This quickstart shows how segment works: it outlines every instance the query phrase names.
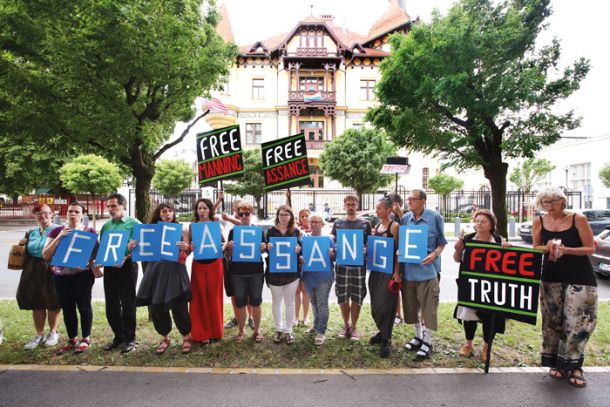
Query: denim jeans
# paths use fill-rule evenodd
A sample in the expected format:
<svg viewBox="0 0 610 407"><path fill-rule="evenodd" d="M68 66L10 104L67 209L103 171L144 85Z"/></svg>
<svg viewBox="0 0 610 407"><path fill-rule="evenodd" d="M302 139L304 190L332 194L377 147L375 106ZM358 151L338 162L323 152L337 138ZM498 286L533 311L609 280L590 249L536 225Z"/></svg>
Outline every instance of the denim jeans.
<svg viewBox="0 0 610 407"><path fill-rule="evenodd" d="M313 308L314 316L314 326L313 326L317 333L321 334L325 334L329 318L329 294L334 281L331 279L328 281L318 284L313 290L309 292L310 302Z"/></svg>

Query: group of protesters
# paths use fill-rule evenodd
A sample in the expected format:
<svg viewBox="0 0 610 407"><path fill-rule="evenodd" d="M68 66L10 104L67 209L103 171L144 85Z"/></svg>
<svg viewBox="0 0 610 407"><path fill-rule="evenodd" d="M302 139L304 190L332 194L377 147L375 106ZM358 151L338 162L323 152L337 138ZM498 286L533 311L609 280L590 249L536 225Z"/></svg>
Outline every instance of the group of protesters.
<svg viewBox="0 0 610 407"><path fill-rule="evenodd" d="M404 322L413 326L414 337L403 345L419 359L429 358L433 349L433 333L438 327L439 282L441 277L441 254L447 244L443 219L438 212L426 208L426 192L416 188L409 193L406 209L399 194L390 194L376 203L377 226L357 216L358 196L348 194L344 199L345 217L334 222L330 234L329 259L336 257L336 238L339 230L363 230L365 243L369 235L394 239L394 268L391 274L374 271L367 272L366 262L355 266L332 265L330 272L303 271L302 258L288 271L271 273L263 258L252 262L234 262L234 225L249 226L253 224L254 208L247 201L233 200L232 213L216 214L222 195L216 203L204 198L198 200L193 209L193 223L220 221L224 226L222 237L223 258L193 261L190 279L186 267L187 258L193 251L192 227L185 228L179 243L179 262L163 260L143 263L143 278L137 290L139 264L131 258L138 244L132 233L138 220L126 214L126 198L117 193L108 196L106 203L111 218L100 230L101 236L112 231L128 231L129 241L121 263L112 267L96 265L93 257L86 269L51 266L50 262L60 242L76 230L96 232L83 224L84 208L77 201L69 204L66 225L53 225L51 208L45 204L34 207L39 227L29 230L20 244L27 245L27 256L17 293L19 308L32 311L36 335L24 348L31 350L42 344L53 348L59 342L58 323L62 312L68 341L55 351L60 354L67 352L82 353L90 347L93 315L91 293L95 278L103 278L106 317L114 336L103 348L108 351L132 352L136 347L136 306L147 306L155 329L162 338L155 353L163 355L171 345L170 332L174 323L182 337L181 352L190 353L194 343L207 344L223 340L225 328L237 326L238 332L232 339L239 344L246 339L246 327L250 326L254 343L265 340L261 330L263 285L267 284L272 295L273 343L294 344L293 328L298 322L298 303L313 310L314 322L305 332L317 347L325 343L329 318L329 297L333 283L343 323L337 337L356 341L363 335L358 324L364 298L370 293L371 313L378 332L368 339L371 345L379 345L379 355L386 358L391 354L392 332L401 302ZM579 387L586 385L582 369L585 346L595 326L597 307L596 283L588 256L594 249L592 230L583 216L565 211L567 199L561 190L553 188L540 192L536 204L546 212L533 222L533 246L544 253L541 294L543 336L542 365L550 367L549 376L558 379L567 378L570 384ZM324 236L325 217L305 209L295 214L288 202L277 209L273 225L258 241L261 253L271 252L276 237L296 237L295 254L300 256L303 236ZM484 341L481 357L485 362L489 340L495 333L505 331L504 319L498 318L490 328L488 313L458 305L454 315L463 325L466 341L458 353L466 358L473 353L473 339L478 323L482 324ZM468 235L461 234L454 245L453 261L461 262L466 241L510 245L496 233L497 223L492 211L480 209L473 214L475 232ZM426 225L428 230L426 254L421 263L398 263L400 225ZM162 203L155 208L147 222L178 223L172 204ZM223 288L232 301L234 318L225 326L223 319ZM45 336L45 320L50 332ZM78 340L79 315L81 334ZM562 240L556 247L556 237Z"/></svg>

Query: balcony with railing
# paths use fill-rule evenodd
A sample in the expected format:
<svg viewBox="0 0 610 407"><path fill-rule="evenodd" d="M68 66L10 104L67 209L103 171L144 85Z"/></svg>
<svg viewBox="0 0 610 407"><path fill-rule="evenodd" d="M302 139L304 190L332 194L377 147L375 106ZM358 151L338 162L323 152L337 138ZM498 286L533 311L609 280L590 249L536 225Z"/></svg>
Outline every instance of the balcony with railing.
<svg viewBox="0 0 610 407"><path fill-rule="evenodd" d="M327 48L323 47L299 47L298 46L297 51L295 56L300 57L325 57L329 56L329 55ZM334 55L330 55L331 56L336 56L336 54Z"/></svg>
<svg viewBox="0 0 610 407"><path fill-rule="evenodd" d="M323 150L326 143L330 141L320 140L306 140L306 147L308 151L315 150Z"/></svg>
<svg viewBox="0 0 610 407"><path fill-rule="evenodd" d="M336 103L336 92L328 91L320 91L316 92L308 91L299 91L289 91L288 102L325 102Z"/></svg>

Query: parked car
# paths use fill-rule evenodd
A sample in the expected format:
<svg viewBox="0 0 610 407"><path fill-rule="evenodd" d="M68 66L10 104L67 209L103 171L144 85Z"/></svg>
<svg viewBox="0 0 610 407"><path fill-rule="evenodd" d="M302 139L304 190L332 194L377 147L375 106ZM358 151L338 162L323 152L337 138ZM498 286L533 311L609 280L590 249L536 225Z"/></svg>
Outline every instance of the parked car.
<svg viewBox="0 0 610 407"><path fill-rule="evenodd" d="M589 256L591 262L594 270L599 277L603 279L607 279L610 278L610 227L607 228L595 236L595 253Z"/></svg>
<svg viewBox="0 0 610 407"><path fill-rule="evenodd" d="M592 229L594 235L601 233L606 228L610 226L610 210L590 209L578 209L573 211L582 214L587 218L588 222ZM532 222L523 222L519 229L519 234L522 240L532 244ZM539 217L539 214L535 215Z"/></svg>
<svg viewBox="0 0 610 407"><path fill-rule="evenodd" d="M179 201L181 200L173 199L172 203L175 209L176 213L185 213L190 212L193 210L192 209L187 202Z"/></svg>
<svg viewBox="0 0 610 407"><path fill-rule="evenodd" d="M530 222L525 222L520 225L518 233L522 240L528 243L532 243L532 223Z"/></svg>
<svg viewBox="0 0 610 407"><path fill-rule="evenodd" d="M379 218L378 218L375 210L364 210L366 211L361 211L357 213L357 217L361 219L368 220L373 228L379 223Z"/></svg>

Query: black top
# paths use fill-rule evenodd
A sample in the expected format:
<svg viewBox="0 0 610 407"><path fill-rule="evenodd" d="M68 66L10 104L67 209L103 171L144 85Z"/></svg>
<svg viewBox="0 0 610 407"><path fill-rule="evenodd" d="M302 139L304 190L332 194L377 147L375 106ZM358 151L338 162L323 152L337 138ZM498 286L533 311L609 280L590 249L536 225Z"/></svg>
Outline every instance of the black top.
<svg viewBox="0 0 610 407"><path fill-rule="evenodd" d="M287 285L300 278L300 268L297 268L296 272L276 273L270 273L269 269L266 270L265 275L266 281L268 285L279 286ZM299 229L295 227L292 233L288 233L284 234L278 230L274 225L267 231L266 241L268 244L271 237L297 237L297 244L301 245L301 239L300 237L301 233Z"/></svg>
<svg viewBox="0 0 610 407"><path fill-rule="evenodd" d="M367 237L370 235L372 230L370 222L368 220L358 219L352 221L345 219L340 219L335 222L332 229L331 234L336 238L336 229L364 229L364 241L366 242Z"/></svg>
<svg viewBox="0 0 610 407"><path fill-rule="evenodd" d="M588 256L564 255L554 262L549 260L549 255L545 253L544 258L541 280L547 282L558 282L570 284L593 286L597 286L596 280L591 263ZM541 241L543 245L551 239L561 239L561 243L566 247L582 247L582 242L575 224L575 219L576 215L574 213L572 224L570 228L566 230L557 232L550 231L544 228L543 219L540 215L541 228Z"/></svg>
<svg viewBox="0 0 610 407"><path fill-rule="evenodd" d="M229 271L231 275L243 275L264 274L264 263L262 260L259 262L230 262ZM229 232L228 241L233 241L233 234L234 230L233 229ZM259 244L264 242L265 236L264 230L262 234L262 239Z"/></svg>
<svg viewBox="0 0 610 407"><path fill-rule="evenodd" d="M375 226L374 231L374 236L377 236L391 238L392 238L396 237L392 235L392 230L393 224L398 222L391 220L386 230L382 232L379 232L380 227L383 226L381 222ZM396 240L394 243L396 250Z"/></svg>

